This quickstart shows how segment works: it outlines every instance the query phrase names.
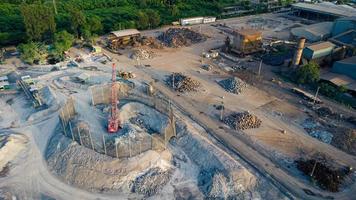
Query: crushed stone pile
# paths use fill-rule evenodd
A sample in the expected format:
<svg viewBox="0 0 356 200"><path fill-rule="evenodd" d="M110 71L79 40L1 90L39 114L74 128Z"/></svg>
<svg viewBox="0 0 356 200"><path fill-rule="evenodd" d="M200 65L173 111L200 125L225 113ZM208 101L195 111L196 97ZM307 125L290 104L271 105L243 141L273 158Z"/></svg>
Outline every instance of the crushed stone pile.
<svg viewBox="0 0 356 200"><path fill-rule="evenodd" d="M141 176L137 177L131 184L131 192L142 194L147 198L148 197L155 195L161 188L167 184L170 179L172 172L171 170L163 170L157 167L151 169Z"/></svg>
<svg viewBox="0 0 356 200"><path fill-rule="evenodd" d="M295 161L297 168L301 171L306 175L310 176L314 168L314 172L312 178L322 189L327 190L333 192L338 192L346 176L348 176L351 172L350 168L343 166L335 166L331 165L329 160L326 156L322 155L314 155L311 159L306 159L302 158Z"/></svg>
<svg viewBox="0 0 356 200"><path fill-rule="evenodd" d="M201 83L195 80L190 77L186 76L181 73L172 73L166 80L166 84L171 87L177 91L182 92L186 92L197 91L198 89L201 85Z"/></svg>
<svg viewBox="0 0 356 200"><path fill-rule="evenodd" d="M206 36L203 35L193 31L187 28L169 28L169 29L161 34L158 38L161 41L167 46L176 48L179 47L185 46L189 46L193 44L201 42L206 41Z"/></svg>
<svg viewBox="0 0 356 200"><path fill-rule="evenodd" d="M225 79L218 82L218 84L222 87L227 91L231 93L238 94L240 94L243 90L243 89L247 87L247 84L243 81L240 79L236 77L230 77L232 78Z"/></svg>
<svg viewBox="0 0 356 200"><path fill-rule="evenodd" d="M311 118L307 118L302 124L302 125L307 133L311 136L325 143L329 144L332 142L333 138L333 134L331 133L324 127L318 122Z"/></svg>
<svg viewBox="0 0 356 200"><path fill-rule="evenodd" d="M153 51L146 50L142 49L137 49L132 53L131 58L134 59L145 60L150 59L154 57L155 57L155 55Z"/></svg>
<svg viewBox="0 0 356 200"><path fill-rule="evenodd" d="M251 114L248 112L243 112L239 113L233 113L223 119L224 123L235 129L240 130L250 129L255 128L259 128L261 125L262 121L255 116Z"/></svg>

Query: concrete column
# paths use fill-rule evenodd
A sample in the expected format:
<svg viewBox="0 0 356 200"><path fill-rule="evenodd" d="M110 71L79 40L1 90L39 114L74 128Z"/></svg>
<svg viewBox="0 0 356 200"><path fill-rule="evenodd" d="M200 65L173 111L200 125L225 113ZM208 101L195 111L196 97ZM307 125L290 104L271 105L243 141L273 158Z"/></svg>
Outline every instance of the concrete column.
<svg viewBox="0 0 356 200"><path fill-rule="evenodd" d="M297 51L296 51L292 62L292 66L295 67L299 66L301 60L304 47L306 39L305 38L301 38L299 41Z"/></svg>

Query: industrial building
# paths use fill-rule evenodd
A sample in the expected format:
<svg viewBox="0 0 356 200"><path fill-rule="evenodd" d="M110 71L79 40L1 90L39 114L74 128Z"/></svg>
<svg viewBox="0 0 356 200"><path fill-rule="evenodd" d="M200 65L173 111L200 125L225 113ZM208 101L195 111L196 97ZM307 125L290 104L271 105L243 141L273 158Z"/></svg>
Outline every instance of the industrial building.
<svg viewBox="0 0 356 200"><path fill-rule="evenodd" d="M312 44L304 48L303 53L303 58L304 58L309 61L314 61L318 63L319 63L325 60L326 58L326 57L330 56L330 60L336 45L330 42L326 41L327 42L315 43L317 44Z"/></svg>
<svg viewBox="0 0 356 200"><path fill-rule="evenodd" d="M346 55L352 55L353 53L353 49L356 48L356 30L352 30L345 32L338 35L328 40L338 45L347 47L347 51Z"/></svg>
<svg viewBox="0 0 356 200"><path fill-rule="evenodd" d="M346 5L337 5L333 3L329 2L322 2L320 3L313 4L305 3L297 3L292 5L292 10L294 15L304 18L312 20L321 21L332 21L338 18L343 17L349 17L356 16L356 9L350 6Z"/></svg>
<svg viewBox="0 0 356 200"><path fill-rule="evenodd" d="M342 74L350 77L354 79L356 79L356 56L354 56L338 61L337 61L333 64L332 71L332 72Z"/></svg>
<svg viewBox="0 0 356 200"><path fill-rule="evenodd" d="M318 23L302 27L299 27L291 29L291 33L294 38L304 38L309 42L316 42L327 39L328 38L331 36L332 29L334 25L334 23L332 22L320 22L322 23Z"/></svg>
<svg viewBox="0 0 356 200"><path fill-rule="evenodd" d="M233 33L233 38L232 51L239 54L248 54L260 51L262 50L262 32L254 29L242 29L240 30L235 30Z"/></svg>
<svg viewBox="0 0 356 200"><path fill-rule="evenodd" d="M183 26L194 25L199 24L203 24L212 23L216 21L216 17L194 17L192 18L183 18L179 20L180 25Z"/></svg>
<svg viewBox="0 0 356 200"><path fill-rule="evenodd" d="M108 46L113 50L117 50L122 47L129 45L138 40L141 35L141 33L136 29L125 29L127 30L114 31L109 34L108 39Z"/></svg>

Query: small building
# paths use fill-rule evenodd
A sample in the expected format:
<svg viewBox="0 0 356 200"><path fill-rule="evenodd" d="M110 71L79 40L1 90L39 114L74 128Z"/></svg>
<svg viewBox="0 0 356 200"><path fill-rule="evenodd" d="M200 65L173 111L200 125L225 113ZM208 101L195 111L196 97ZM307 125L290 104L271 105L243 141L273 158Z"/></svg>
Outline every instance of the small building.
<svg viewBox="0 0 356 200"><path fill-rule="evenodd" d="M136 29L125 29L127 30L114 31L109 34L108 39L108 45L111 49L116 50L117 50L122 47L129 45L138 40L141 35L141 33Z"/></svg>
<svg viewBox="0 0 356 200"><path fill-rule="evenodd" d="M314 24L302 27L299 27L291 29L291 34L296 38L304 38L309 42L316 42L327 39L328 38L331 36L332 29L334 24L333 22L323 22L315 24Z"/></svg>
<svg viewBox="0 0 356 200"><path fill-rule="evenodd" d="M180 19L180 22L181 26L186 26L191 25L202 24L204 20L204 17L195 17L191 18L186 18Z"/></svg>
<svg viewBox="0 0 356 200"><path fill-rule="evenodd" d="M233 32L233 38L232 51L237 53L240 54L248 54L260 51L262 50L262 32L254 29L240 29L242 30L237 30Z"/></svg>
<svg viewBox="0 0 356 200"><path fill-rule="evenodd" d="M336 47L336 45L332 43L327 41L328 42L323 42L312 44L304 48L303 53L303 58L307 59L309 61L314 61L318 63L319 63L326 58L324 57L330 56L330 58L331 58L333 51Z"/></svg>
<svg viewBox="0 0 356 200"><path fill-rule="evenodd" d="M356 56L354 56L338 61L337 61L333 64L332 71L332 72L342 74L350 77L354 79L356 79Z"/></svg>
<svg viewBox="0 0 356 200"><path fill-rule="evenodd" d="M216 17L204 17L203 22L205 24L210 23L214 23L216 21Z"/></svg>
<svg viewBox="0 0 356 200"><path fill-rule="evenodd" d="M312 20L323 21L332 21L338 18L343 17L349 17L356 16L356 9L350 6L346 5L337 5L333 3L329 2L323 2L314 4L306 3L296 3L292 5L292 10L295 16L301 17Z"/></svg>
<svg viewBox="0 0 356 200"><path fill-rule="evenodd" d="M203 24L212 23L216 21L216 17L212 17L208 16L210 17L199 17L187 18L183 18L179 20L180 25L183 26L195 25L199 24Z"/></svg>

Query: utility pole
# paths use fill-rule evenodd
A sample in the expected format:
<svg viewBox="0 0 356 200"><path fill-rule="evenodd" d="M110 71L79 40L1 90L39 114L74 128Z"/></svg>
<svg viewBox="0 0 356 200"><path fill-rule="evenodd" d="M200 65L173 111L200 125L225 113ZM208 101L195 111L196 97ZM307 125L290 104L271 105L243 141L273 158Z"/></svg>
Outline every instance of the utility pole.
<svg viewBox="0 0 356 200"><path fill-rule="evenodd" d="M314 173L316 167L317 161L315 161L315 163L313 167L312 171L310 175L312 177Z"/></svg>
<svg viewBox="0 0 356 200"><path fill-rule="evenodd" d="M316 93L314 97L313 105L315 105L316 101L320 88L321 87L318 87Z"/></svg>
<svg viewBox="0 0 356 200"><path fill-rule="evenodd" d="M224 96L222 96L221 99L222 99L221 103L220 116L220 120L223 121L224 107Z"/></svg>
<svg viewBox="0 0 356 200"><path fill-rule="evenodd" d="M262 61L261 59L258 71L258 76L260 77L262 65Z"/></svg>

